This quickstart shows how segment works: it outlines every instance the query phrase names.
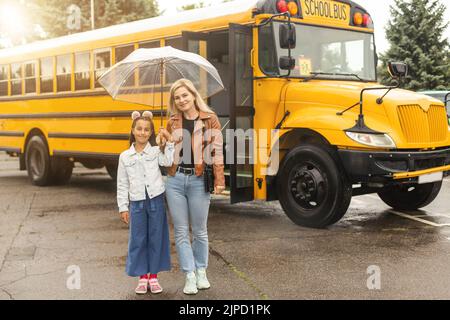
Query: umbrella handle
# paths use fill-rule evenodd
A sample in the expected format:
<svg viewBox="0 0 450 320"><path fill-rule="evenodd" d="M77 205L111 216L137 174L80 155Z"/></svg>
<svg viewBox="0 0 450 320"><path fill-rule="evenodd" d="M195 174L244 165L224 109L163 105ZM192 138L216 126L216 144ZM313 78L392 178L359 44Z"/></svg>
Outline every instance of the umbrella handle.
<svg viewBox="0 0 450 320"><path fill-rule="evenodd" d="M161 94L160 103L161 112L160 115L160 125L162 128L163 124L163 82L164 68L164 64L162 60L161 59L160 75L161 91L160 96Z"/></svg>

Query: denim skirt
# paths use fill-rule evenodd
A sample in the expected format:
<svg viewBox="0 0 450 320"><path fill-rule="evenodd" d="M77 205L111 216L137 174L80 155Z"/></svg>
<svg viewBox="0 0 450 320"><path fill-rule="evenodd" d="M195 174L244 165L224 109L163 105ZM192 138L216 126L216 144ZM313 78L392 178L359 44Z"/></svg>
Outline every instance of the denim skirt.
<svg viewBox="0 0 450 320"><path fill-rule="evenodd" d="M150 273L155 274L161 271L169 271L171 267L169 231L165 207L164 193L155 197L150 199L146 192L146 199L141 201L130 201L130 221L129 236L128 255L126 265L126 273L130 276L136 277Z"/></svg>

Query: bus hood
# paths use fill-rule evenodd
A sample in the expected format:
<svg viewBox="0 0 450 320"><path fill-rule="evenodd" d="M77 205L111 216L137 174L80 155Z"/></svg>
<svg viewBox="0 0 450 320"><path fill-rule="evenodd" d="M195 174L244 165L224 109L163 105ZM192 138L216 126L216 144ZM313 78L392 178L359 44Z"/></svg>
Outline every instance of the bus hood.
<svg viewBox="0 0 450 320"><path fill-rule="evenodd" d="M450 144L450 136L445 108L442 102L422 94L402 89L393 89L384 97L381 104L377 104L377 99L382 97L388 89L377 89L363 92L363 111L365 123L370 129L380 132L387 133L394 139L398 147L407 148L418 148L442 146ZM382 87L382 85L375 83L369 83L342 81L311 80L307 82L292 82L286 86L284 94L285 100L285 109L295 113L295 117L288 117L299 119L309 127L336 130L345 130L354 126L360 111L359 101L362 89ZM353 106L341 116L337 114ZM285 125L289 126L288 120Z"/></svg>

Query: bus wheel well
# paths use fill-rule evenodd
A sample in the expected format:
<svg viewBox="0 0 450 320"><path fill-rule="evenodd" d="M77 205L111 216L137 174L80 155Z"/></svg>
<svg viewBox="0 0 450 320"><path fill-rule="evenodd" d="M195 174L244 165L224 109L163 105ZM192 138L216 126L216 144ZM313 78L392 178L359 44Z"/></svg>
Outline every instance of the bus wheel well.
<svg viewBox="0 0 450 320"><path fill-rule="evenodd" d="M280 163L281 163L286 154L295 147L301 145L308 144L321 146L331 150L333 148L330 144L327 139L317 132L310 129L294 129L284 135L280 138L279 144L280 154L281 152Z"/></svg>
<svg viewBox="0 0 450 320"><path fill-rule="evenodd" d="M336 162L338 166L342 166L335 148L331 145L327 139L317 132L313 130L304 128L299 128L292 130L280 137L278 142L279 150L278 168L275 175L266 177L267 181L267 200L277 200L278 196L276 188L278 173L283 166L289 151L300 145L313 145L325 150Z"/></svg>
<svg viewBox="0 0 450 320"><path fill-rule="evenodd" d="M47 138L46 140L45 135L40 129L36 128L33 128L28 134L26 139L25 141L24 148L24 152L25 154L26 147L30 139L34 136L38 135L43 137L45 142L47 145L48 148Z"/></svg>
<svg viewBox="0 0 450 320"><path fill-rule="evenodd" d="M39 129L37 128L33 128L28 134L25 140L25 142L23 148L23 152L21 156L20 163L20 170L26 170L26 166L25 157L26 150L28 143L32 137L37 136L37 135L42 137L44 142L47 146L48 149L48 143L44 133Z"/></svg>

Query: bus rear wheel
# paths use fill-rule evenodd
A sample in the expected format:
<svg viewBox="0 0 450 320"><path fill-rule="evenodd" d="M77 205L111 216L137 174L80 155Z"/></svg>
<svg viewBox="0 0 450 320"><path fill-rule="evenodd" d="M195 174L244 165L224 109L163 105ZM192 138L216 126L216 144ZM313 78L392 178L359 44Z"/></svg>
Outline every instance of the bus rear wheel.
<svg viewBox="0 0 450 320"><path fill-rule="evenodd" d="M117 180L117 177L118 163L107 163L105 166L107 171L110 176L114 181Z"/></svg>
<svg viewBox="0 0 450 320"><path fill-rule="evenodd" d="M277 177L277 185L279 201L287 216L295 223L302 226L317 228L322 228L339 221L346 212L350 204L352 193L352 189L351 185L340 171L336 163L328 152L322 147L314 145L297 146L287 154L282 166Z"/></svg>
<svg viewBox="0 0 450 320"><path fill-rule="evenodd" d="M404 210L414 210L425 206L431 203L437 197L442 185L442 181L423 184L415 184L397 185L386 188L377 193L383 202L395 209Z"/></svg>
<svg viewBox="0 0 450 320"><path fill-rule="evenodd" d="M49 153L48 148L42 137L38 135L31 137L28 143L26 149L25 158L28 175L30 180L33 185L42 186L50 185L52 176L50 161L50 157Z"/></svg>
<svg viewBox="0 0 450 320"><path fill-rule="evenodd" d="M60 185L63 184L67 183L70 179L72 175L73 169L73 164L69 159L60 157L52 157L51 160L52 182L54 184Z"/></svg>

